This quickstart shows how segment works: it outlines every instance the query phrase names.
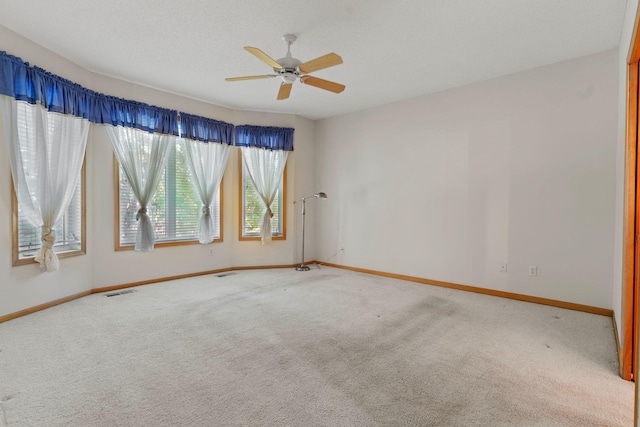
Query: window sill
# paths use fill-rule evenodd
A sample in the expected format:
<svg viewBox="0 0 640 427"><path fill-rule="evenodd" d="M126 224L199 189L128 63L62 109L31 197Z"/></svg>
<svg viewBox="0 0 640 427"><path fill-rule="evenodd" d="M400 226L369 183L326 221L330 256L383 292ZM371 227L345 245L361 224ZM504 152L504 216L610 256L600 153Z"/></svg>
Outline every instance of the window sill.
<svg viewBox="0 0 640 427"><path fill-rule="evenodd" d="M59 252L55 252L59 259L74 257L79 256L86 255L86 250L72 250L74 251ZM13 259L12 266L20 266L24 265L37 264L35 260L35 256L33 257Z"/></svg>
<svg viewBox="0 0 640 427"><path fill-rule="evenodd" d="M157 242L156 243L153 248L155 249L169 247L185 246L192 245L198 245L200 244L198 240L186 240L184 241ZM128 244L126 245L116 245L115 251L133 251L135 244ZM223 241L222 237L214 239L213 243L222 243Z"/></svg>
<svg viewBox="0 0 640 427"><path fill-rule="evenodd" d="M259 236L240 236L238 241L261 241L261 237ZM282 241L286 240L286 236L280 235L282 236L272 236L272 240L275 241Z"/></svg>

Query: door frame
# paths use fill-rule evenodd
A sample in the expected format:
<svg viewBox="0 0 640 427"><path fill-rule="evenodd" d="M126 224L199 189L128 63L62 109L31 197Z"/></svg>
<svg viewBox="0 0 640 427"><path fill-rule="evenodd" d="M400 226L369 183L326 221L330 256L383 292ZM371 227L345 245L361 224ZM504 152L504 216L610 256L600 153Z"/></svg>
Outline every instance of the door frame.
<svg viewBox="0 0 640 427"><path fill-rule="evenodd" d="M640 175L638 171L639 116L640 112L639 108L640 86L638 81L639 77L640 45L639 23L640 19L640 8L637 9L629 52L627 58L627 73L625 170L623 249L622 320L622 332L620 354L620 376L627 380L633 380L639 363L638 338L638 331L640 327L638 312L638 294L640 242L639 238L640 230ZM638 426L639 414L639 407L638 402L639 392L638 381L635 381L634 410L634 425Z"/></svg>

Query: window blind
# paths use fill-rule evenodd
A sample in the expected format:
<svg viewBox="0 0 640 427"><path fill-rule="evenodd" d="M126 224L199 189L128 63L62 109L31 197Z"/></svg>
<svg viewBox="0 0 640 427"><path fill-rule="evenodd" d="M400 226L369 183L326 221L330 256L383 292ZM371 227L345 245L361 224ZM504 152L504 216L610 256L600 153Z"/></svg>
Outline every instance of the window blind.
<svg viewBox="0 0 640 427"><path fill-rule="evenodd" d="M250 178L245 166L243 162L242 166L243 204L243 222L242 226L243 232L243 236L250 237L255 237L260 235L263 217L266 209L257 192L253 183ZM273 216L271 226L272 236L282 236L281 208L282 202L282 181L272 205ZM272 164L267 167L273 167Z"/></svg>
<svg viewBox="0 0 640 427"><path fill-rule="evenodd" d="M148 214L155 226L156 242L161 243L198 240L198 228L202 207L200 202L194 191L188 171L183 146L184 142L180 141L172 148L162 177L155 195L148 205ZM127 246L135 244L137 228L136 216L138 209L138 204L136 199L121 166L119 166L120 241L120 246ZM216 239L220 237L220 194L218 189L211 211L216 231Z"/></svg>
<svg viewBox="0 0 640 427"><path fill-rule="evenodd" d="M82 240L82 181L79 177L73 197L64 215L54 226L55 238L54 251L58 253L81 250ZM17 213L17 225L18 259L24 259L33 258L42 245L41 238L41 228L35 226L28 220L24 210L21 206L19 196L18 200ZM35 188L35 183L39 175L37 157L43 153L38 153L36 147L26 143L21 147L22 153L21 157L23 164L23 170L25 174L25 180L28 184L28 188ZM22 141L35 141L33 134L36 130L36 126L33 122L34 117L30 112L30 106L26 104L19 104L17 110L17 130ZM53 126L53 121L49 121L49 127ZM51 133L52 129L47 129Z"/></svg>

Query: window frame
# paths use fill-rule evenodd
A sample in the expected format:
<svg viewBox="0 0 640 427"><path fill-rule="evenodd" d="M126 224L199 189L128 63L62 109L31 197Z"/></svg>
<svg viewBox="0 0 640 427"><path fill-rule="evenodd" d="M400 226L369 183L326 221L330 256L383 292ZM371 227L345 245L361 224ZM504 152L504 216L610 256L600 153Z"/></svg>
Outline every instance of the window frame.
<svg viewBox="0 0 640 427"><path fill-rule="evenodd" d="M80 226L81 232L80 249L60 252L56 252L54 246L54 251L59 259L72 257L86 255L86 233L87 229L86 224L86 189L87 185L86 176L86 163L87 157L85 152L83 163L80 173L81 186L80 197L81 222ZM14 184L13 177L9 173L11 189L12 231L12 267L33 264L38 264L35 260L35 256L26 258L20 258L19 249L18 225L19 221L19 217L18 200Z"/></svg>
<svg viewBox="0 0 640 427"><path fill-rule="evenodd" d="M241 241L261 241L261 236L248 236L244 235L243 219L244 208L243 204L244 196L244 191L243 178L244 172L243 155L240 149L239 152L239 182L238 205L239 209L238 214L238 233L239 231L238 240ZM282 233L277 236L272 236L272 240L277 241L282 240L282 241L286 240L287 201L287 177L288 161L284 167L282 180L281 183L281 193L282 199L281 203L282 213L281 217L282 225Z"/></svg>
<svg viewBox="0 0 640 427"><path fill-rule="evenodd" d="M114 153L113 158L114 194L114 247L115 251L125 251L134 250L135 244L120 245L120 193L119 189L120 177L120 165ZM212 243L223 243L224 231L223 222L224 216L223 212L224 202L224 175L219 185L220 213L219 238L214 239ZM164 241L155 243L154 248L174 247L178 246L197 245L201 244L197 236L193 239L174 241Z"/></svg>

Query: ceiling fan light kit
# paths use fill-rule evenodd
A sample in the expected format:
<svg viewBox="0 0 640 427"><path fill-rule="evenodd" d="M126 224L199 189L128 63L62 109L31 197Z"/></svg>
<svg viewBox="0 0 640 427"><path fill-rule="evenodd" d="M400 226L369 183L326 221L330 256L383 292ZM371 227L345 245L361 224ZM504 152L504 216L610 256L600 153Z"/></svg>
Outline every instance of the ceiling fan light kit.
<svg viewBox="0 0 640 427"><path fill-rule="evenodd" d="M276 99L281 100L289 98L293 83L298 79L302 83L335 93L340 93L345 89L344 85L308 75L309 73L344 63L339 55L332 53L327 54L304 63L298 59L293 57L291 53L291 46L297 39L296 35L286 34L281 37L287 45L287 52L285 57L275 60L259 49L251 46L245 46L244 49L271 67L275 74L237 77L226 78L227 81L236 81L280 77L281 81L281 85Z"/></svg>

